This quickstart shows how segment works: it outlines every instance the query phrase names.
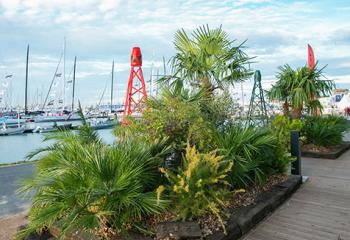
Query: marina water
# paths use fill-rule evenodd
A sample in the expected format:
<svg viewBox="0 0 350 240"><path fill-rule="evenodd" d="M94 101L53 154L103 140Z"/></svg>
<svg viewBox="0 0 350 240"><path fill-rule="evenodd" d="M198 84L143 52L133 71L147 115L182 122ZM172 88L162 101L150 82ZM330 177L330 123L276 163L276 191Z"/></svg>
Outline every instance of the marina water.
<svg viewBox="0 0 350 240"><path fill-rule="evenodd" d="M26 160L26 155L31 152L39 148L49 145L52 141L43 142L44 134L38 133L29 133L27 134L16 135L6 136L0 136L0 164L7 163L14 163L14 162ZM113 129L102 129L97 131L99 135L105 143L111 144L115 141L115 137L113 134Z"/></svg>

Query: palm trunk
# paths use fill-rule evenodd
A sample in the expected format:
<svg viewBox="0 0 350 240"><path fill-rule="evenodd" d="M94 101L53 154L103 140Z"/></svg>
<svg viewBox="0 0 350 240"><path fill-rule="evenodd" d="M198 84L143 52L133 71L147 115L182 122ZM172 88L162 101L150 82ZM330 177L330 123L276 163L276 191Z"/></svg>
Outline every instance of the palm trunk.
<svg viewBox="0 0 350 240"><path fill-rule="evenodd" d="M212 90L212 85L209 78L208 77L204 77L206 78L203 78L203 83L205 91L206 98L207 97L209 98L212 97L213 89Z"/></svg>
<svg viewBox="0 0 350 240"><path fill-rule="evenodd" d="M283 115L287 117L289 114L289 104L286 100L283 105Z"/></svg>
<svg viewBox="0 0 350 240"><path fill-rule="evenodd" d="M293 108L292 113L292 119L300 119L301 117L301 108Z"/></svg>
<svg viewBox="0 0 350 240"><path fill-rule="evenodd" d="M320 110L316 105L315 107L312 111L312 115L317 116L317 117L320 116ZM316 97L314 93L311 97L312 98L312 102L315 102L316 101Z"/></svg>

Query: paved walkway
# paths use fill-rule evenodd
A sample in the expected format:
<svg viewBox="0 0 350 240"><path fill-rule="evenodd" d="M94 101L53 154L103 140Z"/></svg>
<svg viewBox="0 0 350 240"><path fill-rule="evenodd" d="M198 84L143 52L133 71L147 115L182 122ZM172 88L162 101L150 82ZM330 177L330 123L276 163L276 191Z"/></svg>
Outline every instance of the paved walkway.
<svg viewBox="0 0 350 240"><path fill-rule="evenodd" d="M16 194L16 189L18 188L20 180L27 176L32 175L33 171L33 166L32 162L27 164L23 164L19 165L11 166L0 167L0 219L10 215L22 212L28 208L30 203L29 199L24 199L20 197Z"/></svg>
<svg viewBox="0 0 350 240"><path fill-rule="evenodd" d="M283 205L264 221L261 223L244 238L246 240L342 240L350 240L350 151L348 151L336 160L303 158L302 163L302 174L310 177L309 181L305 184Z"/></svg>

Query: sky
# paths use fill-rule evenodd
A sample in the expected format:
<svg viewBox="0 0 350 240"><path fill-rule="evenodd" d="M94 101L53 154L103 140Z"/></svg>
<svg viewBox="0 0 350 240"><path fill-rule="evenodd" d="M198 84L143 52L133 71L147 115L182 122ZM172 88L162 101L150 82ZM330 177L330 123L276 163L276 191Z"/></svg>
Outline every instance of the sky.
<svg viewBox="0 0 350 240"><path fill-rule="evenodd" d="M24 104L25 63L27 43L30 45L29 66L29 104L40 102L45 98L63 50L64 40L66 38L65 71L63 69L63 61L59 66L58 73L66 73L66 81L70 80L74 57L77 56L76 86L76 97L85 105L97 104L106 86L106 91L101 103L108 103L110 94L111 64L115 60L115 70L114 101L120 103L124 101L130 68L130 53L133 46L140 46L143 56L143 70L145 79L149 80L153 65L153 74L163 73L162 57L168 60L175 54L173 43L174 32L182 27L189 32L204 24L208 24L210 28L222 27L237 45L246 40L245 50L248 55L255 58L251 68L260 70L262 74L263 88L269 88L274 81L279 66L287 63L294 67L301 67L307 63L307 43L311 44L320 66L326 65L325 75L336 82L339 87L350 87L350 0L311 0L307 1L271 0L222 0L218 1L202 0L146 0L142 1L132 0L16 0L0 0L0 95L3 94L3 105L6 98L14 104ZM62 83L55 83L53 92L48 96L61 95ZM65 88L66 102L70 102L71 84L67 83ZM251 91L252 80L248 80L243 86L245 93ZM240 91L241 87L236 85L236 90ZM12 74L12 78L4 77Z"/></svg>

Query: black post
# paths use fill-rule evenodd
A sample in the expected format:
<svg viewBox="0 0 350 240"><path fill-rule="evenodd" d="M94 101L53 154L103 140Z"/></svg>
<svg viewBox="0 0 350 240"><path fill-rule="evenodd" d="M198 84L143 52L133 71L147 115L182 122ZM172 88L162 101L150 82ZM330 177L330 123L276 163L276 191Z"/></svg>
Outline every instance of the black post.
<svg viewBox="0 0 350 240"><path fill-rule="evenodd" d="M29 43L27 47L26 65L26 69L25 84L25 107L24 105L25 111L25 115L29 114L28 113L28 101L27 103L28 97L28 93L27 95L28 89L28 72L29 56Z"/></svg>
<svg viewBox="0 0 350 240"><path fill-rule="evenodd" d="M301 158L300 143L299 138L300 134L299 131L291 131L291 155L294 157L296 157L296 160L292 162L292 166L291 173L294 175L301 175Z"/></svg>
<svg viewBox="0 0 350 240"><path fill-rule="evenodd" d="M74 105L75 89L75 82L76 66L76 55L74 61L73 76L73 81L72 96L72 113L74 113Z"/></svg>

